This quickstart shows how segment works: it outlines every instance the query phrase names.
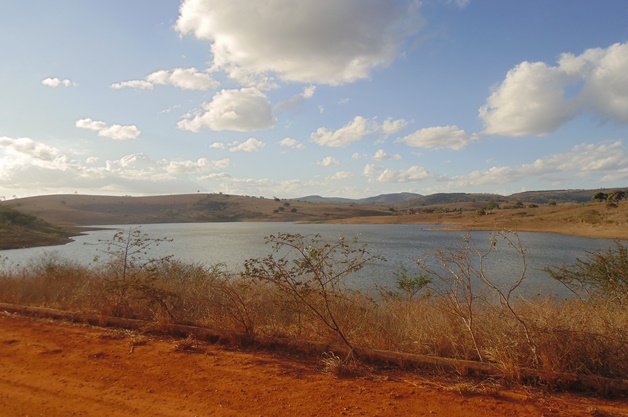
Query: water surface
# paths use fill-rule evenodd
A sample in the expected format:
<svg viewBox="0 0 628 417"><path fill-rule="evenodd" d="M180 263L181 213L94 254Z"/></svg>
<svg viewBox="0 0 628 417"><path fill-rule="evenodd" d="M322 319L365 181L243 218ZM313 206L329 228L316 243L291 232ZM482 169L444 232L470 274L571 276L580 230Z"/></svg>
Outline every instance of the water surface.
<svg viewBox="0 0 628 417"><path fill-rule="evenodd" d="M414 273L416 259L430 258L437 249L460 244L466 232L442 231L431 225L349 225L327 224L259 223L178 223L140 225L142 232L153 238L168 238L174 240L151 249L150 256L154 258L171 255L182 261L207 265L223 263L231 270L240 272L246 259L264 257L272 252L271 246L265 244L265 236L281 233L299 233L305 235L319 234L325 239L333 241L342 236L348 239L357 236L359 244L366 244L369 252L383 257L388 261L372 263L358 274L350 278L350 285L357 288L371 288L375 285L394 287L395 275L404 265ZM575 261L577 257L584 257L586 253L612 246L614 241L543 233L528 233L520 232L519 236L525 250L526 269L525 294L556 294L564 297L569 293L560 285L553 281L542 269L548 266L558 266ZM3 268L19 268L47 253L53 253L89 266L97 256L102 258L106 247L102 242L112 238L116 230L127 230L135 225L112 225L106 230L95 230L74 238L73 242L59 246L0 251ZM508 250L501 240L496 249L485 261L485 268L489 276L505 285L519 278L522 272L522 257L514 250ZM487 249L490 241L490 232L471 232L471 239L482 249ZM438 266L436 262L430 261L434 268Z"/></svg>

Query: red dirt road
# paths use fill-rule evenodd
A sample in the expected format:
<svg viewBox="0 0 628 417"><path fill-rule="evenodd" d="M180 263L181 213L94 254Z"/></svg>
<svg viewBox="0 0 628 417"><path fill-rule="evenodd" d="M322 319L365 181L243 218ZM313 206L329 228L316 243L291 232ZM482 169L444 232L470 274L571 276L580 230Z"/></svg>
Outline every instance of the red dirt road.
<svg viewBox="0 0 628 417"><path fill-rule="evenodd" d="M184 350L180 341L168 338L144 337L128 332L74 325L0 314L0 417L35 416L393 416L628 416L628 401L605 401L573 395L558 395L527 391L503 391L489 395L463 393L443 387L413 373L375 373L363 378L339 378L321 373L319 360L297 358L256 351L245 351L204 344Z"/></svg>

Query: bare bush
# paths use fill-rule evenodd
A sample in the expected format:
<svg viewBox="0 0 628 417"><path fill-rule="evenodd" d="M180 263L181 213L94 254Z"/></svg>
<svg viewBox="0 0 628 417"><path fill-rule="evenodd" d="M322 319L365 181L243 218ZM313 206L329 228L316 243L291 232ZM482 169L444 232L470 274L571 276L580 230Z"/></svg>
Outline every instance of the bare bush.
<svg viewBox="0 0 628 417"><path fill-rule="evenodd" d="M326 326L330 330L353 352L353 346L348 335L347 330L340 318L348 296L352 292L346 286L346 277L362 269L366 263L381 258L370 254L364 246L357 246L357 238L348 243L342 236L337 242L330 243L321 241L320 234L308 237L298 234L280 234L267 237L267 243L272 244L274 253L281 253L280 258L275 258L272 254L262 259L250 259L245 262L245 276L272 284L281 292L287 295Z"/></svg>
<svg viewBox="0 0 628 417"><path fill-rule="evenodd" d="M616 296L618 287L613 283L612 291L592 286L602 275L579 276L590 293L614 294L557 300L550 296L528 299L517 293L526 273L525 253L517 235L497 233L486 247L480 247L468 237L449 247L440 249L431 260L419 263L429 275L407 271L396 276L405 284L394 291L379 291L379 297L371 297L370 293L347 288L345 278L376 258L354 242L322 242L317 236L281 235L269 238L274 250L272 256L247 261L243 275L229 271L222 265L207 266L186 263L168 258L147 263L132 261L124 268L119 256L102 267L84 267L49 254L24 266L0 272L0 301L32 305L206 326L225 331L256 335L289 337L296 341L318 341L343 344L349 348L359 347L464 359L482 360L498 366L504 378L513 381L528 381L532 370L538 375L535 382L550 387L559 386L567 375L589 375L620 379L628 378L628 311ZM621 251L603 253L578 265L579 274L595 274L621 267L619 261L625 257ZM489 272L493 258L503 255L503 250L513 253L520 261L509 282L502 284ZM349 371L357 364L351 354L343 360L329 354L323 358L328 371L335 373ZM136 246L123 244L128 261ZM595 262L606 260L606 270ZM142 259L150 259L147 247Z"/></svg>

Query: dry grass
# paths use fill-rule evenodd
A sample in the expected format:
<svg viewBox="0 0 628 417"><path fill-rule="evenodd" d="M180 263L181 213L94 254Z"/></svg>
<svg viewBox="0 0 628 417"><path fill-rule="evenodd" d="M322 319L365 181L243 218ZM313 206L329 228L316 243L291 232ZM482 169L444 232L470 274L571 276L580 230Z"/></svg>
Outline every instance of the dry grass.
<svg viewBox="0 0 628 417"><path fill-rule="evenodd" d="M419 211L413 215L406 215L358 217L336 220L335 223L368 224L434 224L457 229L472 230L509 230L531 232L544 232L596 238L619 239L628 239L628 203L623 202L615 207L602 203L588 203L582 204L566 203L555 206L541 205L535 208L515 209L501 209L492 211L490 215L478 216L475 210L467 210L460 212L445 212L437 210L429 213Z"/></svg>
<svg viewBox="0 0 628 417"><path fill-rule="evenodd" d="M112 293L112 289L104 284L113 272L107 269L93 270L53 257L46 257L26 267L0 275L0 300L5 302L143 319L209 326L226 331L338 344L338 337L321 324L311 313L270 286L234 275L219 266L209 268L175 261L163 263L152 277L150 290L141 287L121 293ZM514 303L517 313L529 326L534 349L524 335L518 322L497 302L478 303L474 312L478 348L485 360L498 365L504 379L517 382L531 382L550 387L558 387L570 383L561 379L566 374L592 375L620 379L628 378L628 311L624 306L576 299L564 300L542 298L534 300L519 299ZM462 359L479 360L477 352L462 321L437 297L427 295L413 298L391 297L376 300L367 293L351 291L340 298L336 311L341 311L338 320L354 346ZM338 375L355 371L351 362L329 353L322 361L326 370ZM195 350L196 341L185 339L173 348L178 351ZM528 372L532 368L540 376L540 380L530 381ZM155 301L155 294L163 298Z"/></svg>

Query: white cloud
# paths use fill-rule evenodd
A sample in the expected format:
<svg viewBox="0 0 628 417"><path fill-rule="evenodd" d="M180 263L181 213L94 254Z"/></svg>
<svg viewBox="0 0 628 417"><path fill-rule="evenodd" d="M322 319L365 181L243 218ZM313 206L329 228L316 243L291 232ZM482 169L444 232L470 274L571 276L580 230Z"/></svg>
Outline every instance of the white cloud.
<svg viewBox="0 0 628 417"><path fill-rule="evenodd" d="M510 183L533 177L544 179L550 179L558 175L568 178L576 176L587 177L595 174L602 175L601 181L610 181L622 178L622 171L628 170L628 156L621 140L612 143L594 144L581 144L573 147L569 152L550 155L536 160L532 163L524 164L514 168L506 166L496 166L483 170L477 170L461 176L453 177L448 180L453 188L463 189L471 186Z"/></svg>
<svg viewBox="0 0 628 417"><path fill-rule="evenodd" d="M368 177L372 177L380 174L384 170L372 164L366 164L364 168L362 175Z"/></svg>
<svg viewBox="0 0 628 417"><path fill-rule="evenodd" d="M543 158L537 159L534 163L522 165L518 171L526 175L538 175L555 172L562 172L571 171L575 172L606 171L612 172L619 168L628 166L628 157L621 141L617 141L612 143L592 144L581 144L573 147L569 152L562 154L556 154Z"/></svg>
<svg viewBox="0 0 628 417"><path fill-rule="evenodd" d="M386 136L398 133L400 131L408 125L407 121L403 119L393 120L389 118L382 123L381 129Z"/></svg>
<svg viewBox="0 0 628 417"><path fill-rule="evenodd" d="M201 181L220 181L229 179L230 174L215 172L230 167L230 159L214 160L200 158L195 160L175 159L163 159L156 161L141 152L99 162L99 158L93 157L85 158L81 152L69 152L65 154L58 149L28 138L0 137L0 188L6 193L13 189L16 194L22 194L27 189L29 193L46 194L79 192L93 194L142 194L155 195L186 190L194 191L203 188ZM240 183L234 179L234 185Z"/></svg>
<svg viewBox="0 0 628 417"><path fill-rule="evenodd" d="M239 143L241 142L234 142L229 149L230 152L255 152L261 150L265 145L265 143L257 139L253 138L248 138L245 142Z"/></svg>
<svg viewBox="0 0 628 417"><path fill-rule="evenodd" d="M180 15L174 27L182 34L192 34L198 38L210 41L214 68L226 71L234 79L250 83L250 77L272 73L286 81L335 85L351 82L368 77L374 68L388 66L397 56L406 40L417 32L423 21L418 12L419 2L412 0L385 2L377 0L352 0L336 1L302 0L296 2L292 0L235 0L219 2L208 0L185 0L180 7Z"/></svg>
<svg viewBox="0 0 628 417"><path fill-rule="evenodd" d="M215 149L225 149L225 144L221 142L214 142L208 146L210 147L208 148Z"/></svg>
<svg viewBox="0 0 628 417"><path fill-rule="evenodd" d="M448 0L449 5L450 4L454 4L458 7L462 9L466 7L470 4L471 0Z"/></svg>
<svg viewBox="0 0 628 417"><path fill-rule="evenodd" d="M52 78L46 78L41 81L42 85L49 87L55 88L60 86L67 87L77 86L78 84L68 79Z"/></svg>
<svg viewBox="0 0 628 417"><path fill-rule="evenodd" d="M425 168L417 166L412 166L405 170L384 169L383 171L370 166L367 170L366 166L363 174L368 177L369 182L390 183L396 183L419 182L434 178Z"/></svg>
<svg viewBox="0 0 628 417"><path fill-rule="evenodd" d="M166 114L171 112L176 109L181 108L181 106L180 104L176 104L176 105L171 106L165 109L160 111L159 113L162 114Z"/></svg>
<svg viewBox="0 0 628 417"><path fill-rule="evenodd" d="M411 134L397 140L397 142L403 142L412 147L429 148L437 149L442 148L446 148L454 150L459 150L465 148L469 142L477 138L475 135L468 134L456 126L441 126L437 127L431 127L418 130Z"/></svg>
<svg viewBox="0 0 628 417"><path fill-rule="evenodd" d="M319 165L327 167L328 166L339 165L340 163L336 158L329 156L327 156L322 160L318 162Z"/></svg>
<svg viewBox="0 0 628 417"><path fill-rule="evenodd" d="M615 44L606 49L589 50L590 59L585 52L581 59L587 59L589 70L587 74L586 83L583 88L583 99L590 110L600 114L603 119L611 119L618 123L627 124L628 120L628 69L628 43Z"/></svg>
<svg viewBox="0 0 628 417"><path fill-rule="evenodd" d="M387 154L384 150L380 149L379 150L378 149L373 157L374 160L386 160L393 159L398 160L402 159L401 155L397 154L391 155Z"/></svg>
<svg viewBox="0 0 628 417"><path fill-rule="evenodd" d="M142 133L136 126L132 125L123 126L115 124L110 126L104 122L92 120L91 118L76 120L75 127L98 131L98 135L116 140L123 140L136 139Z"/></svg>
<svg viewBox="0 0 628 417"><path fill-rule="evenodd" d="M302 92L302 97L306 99L309 99L313 97L316 90L316 86L307 86L309 87L305 87L303 93Z"/></svg>
<svg viewBox="0 0 628 417"><path fill-rule="evenodd" d="M270 104L266 96L256 88L250 87L237 90L223 90L215 94L211 102L203 104L203 110L192 114L188 114L176 125L181 129L197 132L204 128L216 131L228 130L244 132L269 128L275 124Z"/></svg>
<svg viewBox="0 0 628 417"><path fill-rule="evenodd" d="M194 68L176 68L170 71L164 70L157 71L150 74L143 80L133 80L112 84L110 88L119 89L125 88L144 89L153 89L155 85L169 85L186 90L205 90L218 87L219 83L207 72L201 72Z"/></svg>
<svg viewBox="0 0 628 417"><path fill-rule="evenodd" d="M5 153L15 156L19 156L31 158L44 161L52 161L59 156L59 151L55 148L33 140L28 138L21 138L15 139L3 136L0 139L0 149Z"/></svg>
<svg viewBox="0 0 628 417"><path fill-rule="evenodd" d="M328 180L335 181L340 181L348 179L353 177L353 174L349 172L343 171L339 171L334 174L334 175L327 177Z"/></svg>
<svg viewBox="0 0 628 417"><path fill-rule="evenodd" d="M317 86L309 86L304 88L302 93L292 97L284 101L277 103L274 107L274 111L287 111L298 108L304 104L305 102L313 97Z"/></svg>
<svg viewBox="0 0 628 417"><path fill-rule="evenodd" d="M285 138L279 142L280 146L289 147L289 148L298 149L304 149L305 145L302 143L293 138L285 137L287 138Z"/></svg>
<svg viewBox="0 0 628 417"><path fill-rule="evenodd" d="M310 141L314 142L322 146L335 147L344 147L354 142L361 140L366 136L376 131L379 127L374 122L361 116L356 116L353 121L341 128L335 131L331 131L325 128L318 128L317 131L311 134Z"/></svg>
<svg viewBox="0 0 628 417"><path fill-rule="evenodd" d="M154 84L145 80L131 80L112 84L110 88L117 89L130 88L134 89L143 90L151 90L154 88Z"/></svg>
<svg viewBox="0 0 628 417"><path fill-rule="evenodd" d="M44 194L72 192L77 190L88 193L124 194L128 193L161 194L185 189L194 190L198 189L197 180L213 171L230 167L230 159L212 161L202 158L195 160L165 160L155 161L146 155L141 153L126 155L118 159L110 159L98 164L99 158L91 157L85 159L79 154L63 154L60 150L40 142L27 138L18 138L0 137L0 188L6 189L27 190Z"/></svg>
<svg viewBox="0 0 628 417"><path fill-rule="evenodd" d="M508 72L506 78L487 100L486 104L481 107L479 114L484 122L486 134L510 136L544 135L553 132L582 112L592 112L599 115L602 120L611 120L623 124L628 123L628 47L628 43L613 45L606 49L590 49L578 56L571 54L562 54L557 66L550 66L541 62L523 62Z"/></svg>
<svg viewBox="0 0 628 417"><path fill-rule="evenodd" d="M227 168L230 164L230 159L225 159L217 161L210 161L205 158L200 158L195 161L187 160L179 161L181 160L165 161L166 171L171 174L194 173L203 172L212 169L222 169Z"/></svg>
<svg viewBox="0 0 628 417"><path fill-rule="evenodd" d="M356 152L351 155L351 157L352 159L357 160L368 157L366 156L368 155L361 154Z"/></svg>

